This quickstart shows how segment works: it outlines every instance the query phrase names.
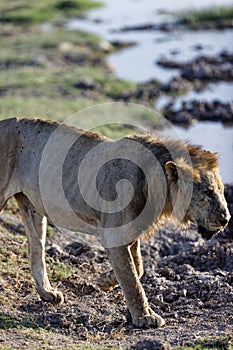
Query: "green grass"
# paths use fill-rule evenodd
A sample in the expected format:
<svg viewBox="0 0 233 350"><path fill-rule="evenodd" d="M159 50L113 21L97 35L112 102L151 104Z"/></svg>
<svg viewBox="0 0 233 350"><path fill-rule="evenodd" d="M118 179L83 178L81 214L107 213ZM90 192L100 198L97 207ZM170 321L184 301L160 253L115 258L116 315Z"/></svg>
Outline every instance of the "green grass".
<svg viewBox="0 0 233 350"><path fill-rule="evenodd" d="M199 10L193 10L181 13L178 16L180 22L184 22L192 25L203 24L207 22L212 22L222 20L232 20L233 18L233 6L226 7L222 6L220 7L216 7Z"/></svg>
<svg viewBox="0 0 233 350"><path fill-rule="evenodd" d="M26 35L23 31L15 32L14 28L10 30L10 36L0 35L0 43L1 47L0 54L0 119L16 116L22 116L37 117L62 121L86 107L108 101L121 99L124 94L137 88L136 84L117 79L108 70L105 64L104 52L99 48L100 38L95 35L82 32L72 32L59 28L55 28L47 32L43 32L33 27ZM76 82L87 78L99 86L97 90L83 92L83 90L76 87ZM86 59L81 65L75 62L75 58L85 55ZM98 58L99 62L97 66L93 66L93 61ZM5 32L1 27L0 32ZM72 58L67 60L67 55Z"/></svg>
<svg viewBox="0 0 233 350"><path fill-rule="evenodd" d="M91 66L90 57L97 57L103 55L98 46L101 38L91 34L80 32L72 32L61 29L53 29L46 33L34 28L26 33L19 31L15 32L14 28L10 30L9 36L0 35L0 43L1 47L0 54L0 118L3 119L14 116L27 116L63 120L81 109L96 103L107 99L104 91L99 92L90 97L83 96L74 85L77 80L82 78L96 76L107 82L106 72L104 67L95 68ZM81 55L85 54L87 58L84 67L66 60L64 49L64 45L68 46L69 55ZM5 32L1 26L0 33ZM104 58L99 57L104 61Z"/></svg>
<svg viewBox="0 0 233 350"><path fill-rule="evenodd" d="M9 50L15 52L15 50L19 51L25 54L29 52L36 54L40 50L44 50L40 53L45 53L49 50L53 49L57 50L62 43L69 43L75 48L91 46L92 50L96 44L97 45L100 43L101 39L100 37L94 34L80 31L67 31L61 28L54 28L46 31L42 31L36 27L31 29L25 36L25 32L18 29L16 34L14 31L10 32L10 37L3 38L2 36L1 40L3 44L5 43L4 51ZM0 28L0 34L4 34L3 28ZM69 51L73 49L69 47ZM1 52L2 55L2 49Z"/></svg>
<svg viewBox="0 0 233 350"><path fill-rule="evenodd" d="M97 7L102 6L102 3L97 1L91 0L45 0L41 1L15 0L8 1L2 0L0 7L0 22L4 23L25 24L33 24L42 23L51 20L61 20L65 18L72 17L79 17L84 15L87 10Z"/></svg>
<svg viewBox="0 0 233 350"><path fill-rule="evenodd" d="M233 348L232 338L230 336L227 336L223 337L217 337L202 339L197 341L197 342L188 344L185 346L177 347L174 349L179 350L232 350Z"/></svg>
<svg viewBox="0 0 233 350"><path fill-rule="evenodd" d="M2 314L0 314L0 329L5 329L3 330L14 328L22 328L22 327L35 329L39 329L39 325L35 322L28 320L23 319L8 315Z"/></svg>
<svg viewBox="0 0 233 350"><path fill-rule="evenodd" d="M2 100L0 100L0 119L4 119L12 117L23 117L42 118L50 120L57 120L62 121L75 113L81 109L87 106L87 101L80 99L67 99L63 100L58 97L55 99L51 97L42 96L40 97L20 96L16 96L7 96Z"/></svg>
<svg viewBox="0 0 233 350"><path fill-rule="evenodd" d="M103 346L81 345L79 341L69 335L62 335L53 331L53 330L41 328L38 324L28 321L20 320L20 319L6 315L2 316L2 318L0 314L0 338L2 333L6 333L8 331L12 331L16 330L17 334L13 333L15 338L12 347L10 341L7 343L10 345L0 344L0 349L3 350L23 349L38 350L44 349L49 350L54 350L58 349L61 350L65 349L74 350L120 350L120 349L110 345ZM9 339L12 339L12 334L9 332ZM1 328L1 321L2 321L5 328Z"/></svg>
<svg viewBox="0 0 233 350"><path fill-rule="evenodd" d="M72 276L73 272L73 270L71 266L68 266L64 264L65 263L59 261L55 261L51 258L47 258L48 262L49 269L48 273L49 275L49 279L52 281L60 281L69 277Z"/></svg>
<svg viewBox="0 0 233 350"><path fill-rule="evenodd" d="M110 71L105 60L106 53L101 48L101 38L93 34L76 31L69 31L62 27L53 26L48 30L44 30L31 19L27 26L18 26L14 21L10 24L4 22L0 27L0 119L5 119L11 117L29 117L63 121L75 114L75 125L81 127L89 129L88 125L82 123L81 117L87 122L86 113L77 113L85 108L113 101L122 101L126 97L129 102L138 102L134 95L138 88L137 84L116 78ZM103 125L98 131L110 137L117 138L132 133L132 129L123 124L140 124L144 122L153 126L159 118L149 116L148 112L136 110L124 119L121 126L103 124L119 121L119 115L125 115L125 110L115 112L112 108L102 111L95 118L95 109L90 118L92 128L94 119L96 119L96 125ZM37 2L33 8L35 14L43 8L45 13L52 11L54 15L59 11L68 11L74 8L89 8L90 2L86 0L78 1L68 1L46 0L41 2ZM26 7L32 10L32 5L25 0L16 0L10 1L3 0L0 4L0 17L7 13L16 14ZM79 88L77 83L86 80L91 81L95 89Z"/></svg>
<svg viewBox="0 0 233 350"><path fill-rule="evenodd" d="M30 339L30 342L24 341L25 345L20 344L16 347L7 346L3 345L0 345L0 350L13 350L18 349L23 350L21 349L39 350L43 349L50 350L68 350L66 349L73 350L123 350L123 348L116 348L115 346L107 345L103 347L102 346L82 345L78 344L74 339L69 339L69 336L65 336L59 341L59 345L52 345L52 340L50 341L47 339L52 338L55 344L58 340L49 332L42 330L26 329L25 331L23 328L25 339ZM33 346L31 343L35 339ZM36 343L40 345L35 345ZM30 346L30 348L27 347Z"/></svg>
<svg viewBox="0 0 233 350"><path fill-rule="evenodd" d="M127 135L137 133L149 133L150 128L161 122L161 115L151 109L135 103L128 103L111 101L106 103L98 104L89 108L82 110L66 121L67 124L73 125L81 128L87 130L98 132L113 139L118 139Z"/></svg>
<svg viewBox="0 0 233 350"><path fill-rule="evenodd" d="M6 217L4 217L4 227L8 230L7 237L0 244L0 266L1 274L5 274L8 278L15 279L17 282L20 278L20 275L24 273L26 269L29 273L28 254L28 248L27 239L25 234L19 233L15 234L15 232L11 232L11 223L8 223Z"/></svg>

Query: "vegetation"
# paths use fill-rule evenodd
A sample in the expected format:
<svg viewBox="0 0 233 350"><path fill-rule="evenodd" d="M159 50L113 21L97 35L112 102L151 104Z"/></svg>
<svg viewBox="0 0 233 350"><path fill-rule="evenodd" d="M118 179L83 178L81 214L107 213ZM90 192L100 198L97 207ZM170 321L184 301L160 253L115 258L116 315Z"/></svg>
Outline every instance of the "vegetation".
<svg viewBox="0 0 233 350"><path fill-rule="evenodd" d="M39 27L32 27L30 31L25 33L21 28L10 28L4 27L0 33L1 46L0 57L0 120L8 117L19 116L39 117L54 120L64 121L70 116L87 107L101 103L122 100L126 95L131 93L132 97L128 102L134 102L133 94L138 88L136 84L116 78L109 70L105 61L105 54L100 47L100 38L94 35L81 32L69 32L60 28L54 28L47 32L43 32ZM144 110L143 115L139 115L140 120L146 120L150 119L151 123L157 122L158 118L153 119L152 113ZM115 136L123 136L130 132L129 128L117 128ZM103 132L110 137L114 136L114 130L105 126ZM135 116L131 115L131 120L135 120ZM122 110L123 115L126 112Z"/></svg>
<svg viewBox="0 0 233 350"><path fill-rule="evenodd" d="M63 28L52 27L49 31L45 31L35 25L28 27L4 24L0 28L0 42L1 46L0 57L0 119L16 116L40 117L55 120L65 120L70 116L87 107L105 102L122 100L126 94L137 90L137 84L118 79L110 72L105 60L105 52L101 47L101 40L97 35L74 31L68 31ZM5 5L6 1L2 1L0 7Z"/></svg>
<svg viewBox="0 0 233 350"><path fill-rule="evenodd" d="M190 344L176 348L178 350L225 350L229 350L233 348L231 338L230 336L225 336L227 337L217 337L213 338L201 339L196 342L192 344Z"/></svg>
<svg viewBox="0 0 233 350"><path fill-rule="evenodd" d="M0 4L0 43L1 47L0 56L0 119L18 116L36 117L63 121L85 108L106 102L127 100L129 102L137 102L136 94L138 89L137 84L116 78L111 71L106 63L106 48L99 37L93 34L77 31L69 31L63 26L52 25L46 29L37 23L48 20L41 15L44 14L51 19L59 13L63 16L76 15L76 10L83 11L99 3L84 0L64 1L48 0L31 5L24 0L15 0L11 1L3 0ZM116 128L104 126L100 131L111 137L120 137L125 135L133 129L121 127ZM153 118L150 111L148 119L151 123L159 121L157 117ZM107 51L115 49L109 45ZM23 16L29 18L23 22ZM110 112L107 120L109 123ZM102 120L103 115L98 120Z"/></svg>
<svg viewBox="0 0 233 350"><path fill-rule="evenodd" d="M103 59L103 54L98 48L100 39L92 34L68 32L61 29L54 29L48 32L42 32L37 27L28 32L21 30L16 34L14 29L5 29L9 35L4 35L4 29L2 28L0 60L1 75L0 76L0 118L5 118L8 116L34 116L55 119L64 119L71 114L84 107L90 105L92 101L88 98L80 96L79 91L75 88L74 84L77 80L87 76L89 77L94 71L90 65L90 55ZM71 54L76 55L73 59L82 59L82 65L81 67L71 61L70 58ZM95 100L100 101L105 98L100 94L96 94ZM103 75L107 74L103 68L99 68ZM68 47L69 54L61 45ZM74 52L78 49L78 53Z"/></svg>
<svg viewBox="0 0 233 350"><path fill-rule="evenodd" d="M203 24L207 22L221 21L232 20L233 18L233 6L226 7L222 6L220 7L214 7L205 9L197 10L193 10L185 12L180 13L178 16L180 22L183 23L194 25Z"/></svg>
<svg viewBox="0 0 233 350"><path fill-rule="evenodd" d="M26 0L14 0L10 1L1 1L0 22L6 23L25 24L29 24L42 23L51 20L61 20L68 17L79 17L84 15L86 10L100 6L102 6L103 3L92 0L46 0L34 2L30 2Z"/></svg>

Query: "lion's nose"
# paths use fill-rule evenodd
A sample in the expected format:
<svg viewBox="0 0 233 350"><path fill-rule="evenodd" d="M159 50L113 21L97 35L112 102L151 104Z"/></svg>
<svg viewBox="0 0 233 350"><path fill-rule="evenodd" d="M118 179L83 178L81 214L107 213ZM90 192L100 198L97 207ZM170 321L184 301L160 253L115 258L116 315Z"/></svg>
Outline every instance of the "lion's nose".
<svg viewBox="0 0 233 350"><path fill-rule="evenodd" d="M222 227L225 227L228 223L230 219L230 213L227 211L229 210L222 212L219 219L219 223L220 223Z"/></svg>

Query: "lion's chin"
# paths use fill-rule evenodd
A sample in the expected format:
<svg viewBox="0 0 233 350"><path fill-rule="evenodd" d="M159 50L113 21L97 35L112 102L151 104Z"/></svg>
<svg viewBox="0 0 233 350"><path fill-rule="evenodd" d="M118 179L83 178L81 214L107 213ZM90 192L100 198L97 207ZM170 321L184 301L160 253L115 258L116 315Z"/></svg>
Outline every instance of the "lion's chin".
<svg viewBox="0 0 233 350"><path fill-rule="evenodd" d="M219 230L208 230L202 226L200 225L198 225L198 231L204 239L209 240L214 236L222 230L217 229Z"/></svg>

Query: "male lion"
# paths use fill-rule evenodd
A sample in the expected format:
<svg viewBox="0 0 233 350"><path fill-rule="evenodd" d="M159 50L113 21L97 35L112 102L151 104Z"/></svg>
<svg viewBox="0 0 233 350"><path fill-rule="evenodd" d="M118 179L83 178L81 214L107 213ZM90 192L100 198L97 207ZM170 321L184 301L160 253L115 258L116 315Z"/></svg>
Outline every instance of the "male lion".
<svg viewBox="0 0 233 350"><path fill-rule="evenodd" d="M143 136L126 137L115 142L99 135L56 123L33 119L14 119L0 121L0 210L2 210L10 197L14 196L19 206L29 243L30 267L40 295L43 300L51 302L63 302L62 293L52 288L48 279L45 263L46 218L56 225L73 230L98 235L107 251L113 269L102 283L103 289L109 289L118 283L121 287L134 324L139 327L152 326L160 327L166 322L150 308L143 288L139 280L143 272L139 243L139 239L142 234L152 232L161 220L172 217L184 224L196 223L199 231L204 238L209 239L227 225L230 216L224 196L223 185L219 175L216 155L210 152L184 142ZM95 175L95 189L91 187ZM118 190L122 184L123 195ZM127 199L132 194L131 200Z"/></svg>

